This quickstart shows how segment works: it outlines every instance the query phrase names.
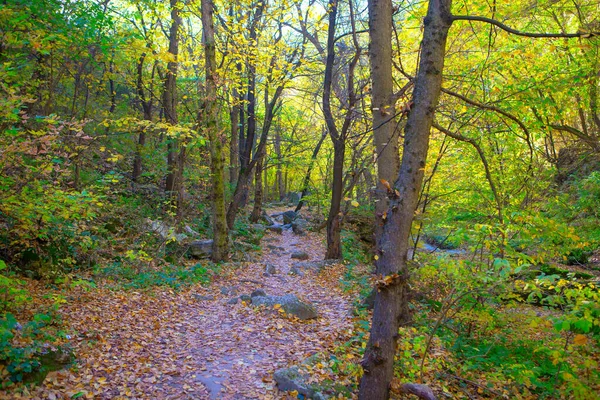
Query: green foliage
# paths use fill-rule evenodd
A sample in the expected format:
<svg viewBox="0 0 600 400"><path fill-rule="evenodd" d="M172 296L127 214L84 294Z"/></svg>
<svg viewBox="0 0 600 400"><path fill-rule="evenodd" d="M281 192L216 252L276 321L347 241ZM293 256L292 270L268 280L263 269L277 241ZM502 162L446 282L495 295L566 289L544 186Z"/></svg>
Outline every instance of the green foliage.
<svg viewBox="0 0 600 400"><path fill-rule="evenodd" d="M168 286L174 289L181 289L198 283L203 284L208 284L217 267L212 265L208 266L204 266L200 263L190 266L179 266L167 264L155 269L140 269L124 258L123 260L114 262L107 266L99 268L96 272L97 276L114 281L117 286L127 289L141 289L159 286Z"/></svg>

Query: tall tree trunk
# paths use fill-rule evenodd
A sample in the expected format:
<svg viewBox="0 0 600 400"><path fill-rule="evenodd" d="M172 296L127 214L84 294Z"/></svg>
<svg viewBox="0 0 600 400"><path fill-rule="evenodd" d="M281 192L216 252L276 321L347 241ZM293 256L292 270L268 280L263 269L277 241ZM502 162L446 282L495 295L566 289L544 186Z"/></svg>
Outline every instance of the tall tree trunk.
<svg viewBox="0 0 600 400"><path fill-rule="evenodd" d="M146 55L144 53L140 58L137 64L137 95L142 108L144 120L152 121L152 110L153 94L151 89L149 97L147 100L146 98L143 86L143 66ZM132 182L138 182L140 176L142 172L142 150L145 145L146 139L146 133L144 129L142 129L139 134L138 141L135 152L132 175ZM153 76L154 74L154 67L153 69Z"/></svg>
<svg viewBox="0 0 600 400"><path fill-rule="evenodd" d="M213 0L201 0L202 23L205 49L206 95L204 120L209 139L211 159L211 172L213 219L213 235L212 260L216 262L228 259L228 234L226 218L224 182L224 168L222 144L218 129L218 119L216 73L217 69L213 17Z"/></svg>
<svg viewBox="0 0 600 400"><path fill-rule="evenodd" d="M441 89L447 35L452 22L451 9L451 0L430 0L427 15L425 19L420 63L413 94L413 106L406 125L403 156L399 174L393 190L389 190L390 203L381 238L378 243L378 259L375 266L382 279L378 282L369 340L362 363L364 374L360 382L359 399L378 400L388 399L390 384L393 377L394 358L398 336L398 327L410 319L409 309L407 304L409 271L407 265L407 259L410 231L423 179L429 143L430 132Z"/></svg>
<svg viewBox="0 0 600 400"><path fill-rule="evenodd" d="M309 189L312 170L316 161L319 152L322 145L324 141L327 136L327 129L323 128L323 132L321 137L319 141L315 147L312 154L311 159L304 178L303 183L300 201L299 202L294 212L299 212L304 204L304 198L308 193Z"/></svg>
<svg viewBox="0 0 600 400"><path fill-rule="evenodd" d="M237 89L233 89L233 101L235 102L230 111L231 133L229 152L229 160L230 164L229 169L229 181L230 185L236 184L239 170L239 135L240 107L238 103L238 98Z"/></svg>
<svg viewBox="0 0 600 400"><path fill-rule="evenodd" d="M263 151L258 157L255 169L255 178L254 203L252 212L250 216L250 222L258 222L261 216L262 212L263 190L262 174L263 170L263 165L265 157L265 152Z"/></svg>
<svg viewBox="0 0 600 400"><path fill-rule="evenodd" d="M179 28L181 24L181 18L179 14L179 9L178 0L170 0L171 12L171 24L169 32L169 45L168 52L175 58L168 62L164 80L163 103L163 107L165 119L168 124L175 125L178 123L177 110L177 89L176 85L178 65L177 61L179 46ZM178 186L182 183L177 181L177 138L168 138L167 171L165 191L177 192Z"/></svg>
<svg viewBox="0 0 600 400"><path fill-rule="evenodd" d="M282 160L281 143L281 135L279 127L275 134L274 147L276 159L276 180L277 192L279 197L279 201L283 200L285 196L285 190L283 181L282 166L283 158Z"/></svg>
<svg viewBox="0 0 600 400"><path fill-rule="evenodd" d="M375 193L376 200L375 205L375 233L377 238L381 235L383 228L383 221L381 217L388 209L388 198L382 180L391 185L397 177L399 168L398 136L395 124L395 102L393 98L392 61L392 0L373 0L368 2L370 43L369 52L371 70L372 92L372 116L373 130L376 154L378 184L378 189Z"/></svg>

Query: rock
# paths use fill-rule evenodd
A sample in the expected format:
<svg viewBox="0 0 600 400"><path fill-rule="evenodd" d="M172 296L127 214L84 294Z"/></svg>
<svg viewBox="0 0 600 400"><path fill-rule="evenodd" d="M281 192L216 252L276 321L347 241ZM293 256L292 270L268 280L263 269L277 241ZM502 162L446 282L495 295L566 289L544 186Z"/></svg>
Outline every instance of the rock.
<svg viewBox="0 0 600 400"><path fill-rule="evenodd" d="M292 266L289 273L292 275L297 275L301 277L305 276L304 275L304 272L300 269L294 266Z"/></svg>
<svg viewBox="0 0 600 400"><path fill-rule="evenodd" d="M227 300L227 304L231 304L232 305L237 304L239 299L238 297L235 297L233 298L228 301Z"/></svg>
<svg viewBox="0 0 600 400"><path fill-rule="evenodd" d="M265 297L267 296L265 291L261 289L257 289L253 291L250 296L251 298L258 297Z"/></svg>
<svg viewBox="0 0 600 400"><path fill-rule="evenodd" d="M274 225L275 223L275 222L267 213L263 211L263 213L260 218L260 221L267 225Z"/></svg>
<svg viewBox="0 0 600 400"><path fill-rule="evenodd" d="M292 366L292 367L276 370L274 374L274 379L279 390L284 391L295 391L306 398L316 400L323 400L326 398L314 388L308 381L310 377L307 373L301 372L298 366Z"/></svg>
<svg viewBox="0 0 600 400"><path fill-rule="evenodd" d="M301 198L301 192L290 192L286 195L286 199L289 205L294 205L294 206L298 204Z"/></svg>
<svg viewBox="0 0 600 400"><path fill-rule="evenodd" d="M193 295L194 299L195 299L199 301L212 301L215 299L214 296L207 295L203 295L195 294Z"/></svg>
<svg viewBox="0 0 600 400"><path fill-rule="evenodd" d="M191 257L196 258L209 258L212 254L213 240L207 239L209 240L201 240L190 243L189 248L189 253Z"/></svg>
<svg viewBox="0 0 600 400"><path fill-rule="evenodd" d="M266 228L263 224L258 224L259 223L255 224L251 224L250 227L254 230L258 232L263 232L267 229Z"/></svg>
<svg viewBox="0 0 600 400"><path fill-rule="evenodd" d="M292 230L294 234L300 235L304 235L306 232L308 225L308 221L305 221L307 220L300 218L296 218L291 224Z"/></svg>
<svg viewBox="0 0 600 400"><path fill-rule="evenodd" d="M177 235L174 228L166 225L161 221L154 221L150 219L146 219L146 223L149 225L149 229L154 232L160 235L164 239L171 241L176 241L178 244L186 240L188 236L182 233Z"/></svg>
<svg viewBox="0 0 600 400"><path fill-rule="evenodd" d="M291 258L294 259L303 260L307 260L309 259L309 255L305 252L294 252L291 254Z"/></svg>
<svg viewBox="0 0 600 400"><path fill-rule="evenodd" d="M271 264L265 264L265 273L269 275L273 275L277 274L277 270L275 266Z"/></svg>
<svg viewBox="0 0 600 400"><path fill-rule="evenodd" d="M298 216L299 215L295 212L290 210L291 211L286 211L282 214L283 218L283 221L284 225L287 224L291 224Z"/></svg>
<svg viewBox="0 0 600 400"><path fill-rule="evenodd" d="M40 363L40 368L27 374L23 378L23 382L41 384L44 380L49 372L63 370L72 363L75 359L74 353L70 347L66 346L51 347L50 345L44 345L37 355Z"/></svg>
<svg viewBox="0 0 600 400"><path fill-rule="evenodd" d="M226 295L236 295L237 293L237 288L235 287L221 287L220 290L221 294Z"/></svg>
<svg viewBox="0 0 600 400"><path fill-rule="evenodd" d="M264 305L268 307L272 307L279 304L286 314L294 316L302 320L317 318L318 314L314 307L311 305L301 301L294 295L289 294L282 296L252 296L252 305L257 306Z"/></svg>
<svg viewBox="0 0 600 400"><path fill-rule="evenodd" d="M285 249L286 248L277 246L269 244L267 246L268 249L276 251L285 251Z"/></svg>
<svg viewBox="0 0 600 400"><path fill-rule="evenodd" d="M239 298L239 300L246 303L247 304L251 304L252 300L251 296L249 295L241 295Z"/></svg>
<svg viewBox="0 0 600 400"><path fill-rule="evenodd" d="M283 228L282 225L276 224L269 226L265 229L281 234L283 232Z"/></svg>
<svg viewBox="0 0 600 400"><path fill-rule="evenodd" d="M330 265L336 264L339 260L321 260L319 261L311 261L297 262L292 264L292 268L296 268L298 270L310 270L319 273L326 267Z"/></svg>
<svg viewBox="0 0 600 400"><path fill-rule="evenodd" d="M187 224L184 228L185 231L189 234L193 236L200 236L200 234L194 230L188 225Z"/></svg>

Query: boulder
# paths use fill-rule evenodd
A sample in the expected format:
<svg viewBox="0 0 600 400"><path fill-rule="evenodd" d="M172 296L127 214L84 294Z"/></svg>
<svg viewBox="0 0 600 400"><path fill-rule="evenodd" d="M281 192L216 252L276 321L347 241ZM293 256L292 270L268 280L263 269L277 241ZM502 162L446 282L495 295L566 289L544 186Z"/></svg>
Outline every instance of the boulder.
<svg viewBox="0 0 600 400"><path fill-rule="evenodd" d="M316 400L323 400L326 398L320 393L308 382L310 377L307 373L301 372L298 366L294 366L287 368L283 368L275 371L274 375L274 379L279 390L284 391L295 391L304 398Z"/></svg>
<svg viewBox="0 0 600 400"><path fill-rule="evenodd" d="M301 192L289 192L286 196L287 201L289 205L297 205L299 202L301 198Z"/></svg>
<svg viewBox="0 0 600 400"><path fill-rule="evenodd" d="M295 268L297 270L308 270L319 273L326 267L334 264L340 262L337 260L321 260L319 261L309 261L297 262L292 264L292 268Z"/></svg>
<svg viewBox="0 0 600 400"><path fill-rule="evenodd" d="M274 265L270 264L265 264L265 273L268 275L273 275L277 274L277 269Z"/></svg>
<svg viewBox="0 0 600 400"><path fill-rule="evenodd" d="M284 225L291 224L298 216L299 215L295 212L290 210L288 211L286 211L282 214L283 218L283 223Z"/></svg>
<svg viewBox="0 0 600 400"><path fill-rule="evenodd" d="M212 301L216 298L213 297L215 296L205 295L194 294L193 296L195 300L202 301Z"/></svg>
<svg viewBox="0 0 600 400"><path fill-rule="evenodd" d="M190 243L189 248L189 253L191 257L196 258L211 258L212 252L213 240L207 239L209 240L201 240Z"/></svg>
<svg viewBox="0 0 600 400"><path fill-rule="evenodd" d="M278 224L273 224L275 225L268 226L266 229L280 234L283 232L283 226Z"/></svg>
<svg viewBox="0 0 600 400"><path fill-rule="evenodd" d="M220 290L221 294L226 295L236 295L237 293L237 288L235 287L221 287Z"/></svg>
<svg viewBox="0 0 600 400"><path fill-rule="evenodd" d="M278 296L252 296L252 305L257 306L263 305L269 307L273 307L278 304L288 315L294 316L302 320L317 318L318 315L316 309L311 305L300 301L297 296L289 294L288 295Z"/></svg>
<svg viewBox="0 0 600 400"><path fill-rule="evenodd" d="M258 297L265 297L267 296L265 291L261 289L257 289L253 291L250 296L251 298Z"/></svg>
<svg viewBox="0 0 600 400"><path fill-rule="evenodd" d="M275 223L275 222L264 210L262 214L260 217L260 221L266 225L274 225Z"/></svg>
<svg viewBox="0 0 600 400"><path fill-rule="evenodd" d="M246 303L246 304L250 304L252 301L252 299L250 295L241 295L239 298L239 300Z"/></svg>
<svg viewBox="0 0 600 400"><path fill-rule="evenodd" d="M303 260L307 260L309 259L309 255L305 252L299 251L301 252L294 252L291 254L291 258L294 259Z"/></svg>
<svg viewBox="0 0 600 400"><path fill-rule="evenodd" d="M289 274L292 275L296 275L302 277L304 276L304 272L300 269L294 266L293 265L290 269Z"/></svg>
<svg viewBox="0 0 600 400"><path fill-rule="evenodd" d="M44 380L49 372L58 371L66 368L76 359L71 348L65 345L56 347L48 345L43 345L41 350L37 354L40 364L39 368L29 373L26 373L23 377L23 381L26 383L30 383L41 384Z"/></svg>
<svg viewBox="0 0 600 400"><path fill-rule="evenodd" d="M302 218L296 218L291 224L292 229L293 233L299 235L303 235L305 234L308 227L308 221Z"/></svg>
<svg viewBox="0 0 600 400"><path fill-rule="evenodd" d="M254 224L251 224L250 227L255 231L260 232L264 232L266 229L265 225L258 223Z"/></svg>
<svg viewBox="0 0 600 400"><path fill-rule="evenodd" d="M227 301L227 304L233 305L238 303L239 298L237 297L235 297Z"/></svg>

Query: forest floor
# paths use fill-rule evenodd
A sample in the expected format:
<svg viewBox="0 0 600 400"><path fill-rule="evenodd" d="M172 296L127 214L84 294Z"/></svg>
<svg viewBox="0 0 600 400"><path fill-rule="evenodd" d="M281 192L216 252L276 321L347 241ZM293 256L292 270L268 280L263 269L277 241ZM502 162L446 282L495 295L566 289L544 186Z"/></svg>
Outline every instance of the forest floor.
<svg viewBox="0 0 600 400"><path fill-rule="evenodd" d="M78 286L70 290L60 312L77 360L72 368L49 373L42 385L19 394L11 393L9 398L29 398L52 399L74 398L117 399L121 398L186 399L282 399L286 395L278 391L273 380L273 373L276 369L300 362L315 353L328 350L337 341L345 339L352 333L351 296L341 291L339 282L345 268L342 264L329 266L321 274L307 273L302 277L289 274L290 267L296 260L289 259L292 251L307 252L311 260L322 260L325 255L322 234L309 232L302 237L284 229L282 234L268 233L263 237L258 261L223 267L208 286L197 285L179 292L166 288L156 288L140 291L115 289L99 283L97 288L87 289ZM279 312L250 306L243 302L229 303L235 295L248 294L257 289L262 289L269 295L293 294L315 306L320 317L303 321L288 317ZM277 274L265 275L266 263L276 266ZM36 293L49 293L41 284Z"/></svg>

